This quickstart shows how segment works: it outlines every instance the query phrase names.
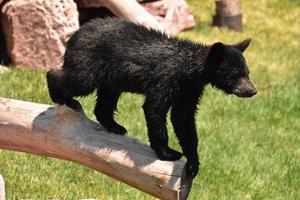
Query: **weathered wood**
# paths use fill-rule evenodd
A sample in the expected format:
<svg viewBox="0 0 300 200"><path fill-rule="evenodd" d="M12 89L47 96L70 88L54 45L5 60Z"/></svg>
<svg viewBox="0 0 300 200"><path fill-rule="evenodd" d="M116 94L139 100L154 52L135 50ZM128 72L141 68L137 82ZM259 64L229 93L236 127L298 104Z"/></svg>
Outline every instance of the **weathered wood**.
<svg viewBox="0 0 300 200"><path fill-rule="evenodd" d="M5 200L5 186L4 181L2 176L0 174L0 200Z"/></svg>
<svg viewBox="0 0 300 200"><path fill-rule="evenodd" d="M126 19L135 23L142 24L147 27L153 28L162 31L168 35L176 35L181 31L193 28L196 26L196 23L189 7L185 0L137 0L95 0L75 0L79 8L90 8L105 7L109 9L115 16Z"/></svg>
<svg viewBox="0 0 300 200"><path fill-rule="evenodd" d="M216 14L213 18L213 25L221 27L226 27L233 30L240 31L242 30L242 15L240 11L240 0L216 0Z"/></svg>
<svg viewBox="0 0 300 200"><path fill-rule="evenodd" d="M123 18L138 24L142 24L147 27L155 29L163 32L163 28L162 27L155 17L154 17L142 6L135 0L121 0L123 1L117 0L79 0L81 1L76 1L79 6L80 7L84 7L87 5L96 7L103 6L109 9L115 15L121 18Z"/></svg>
<svg viewBox="0 0 300 200"><path fill-rule="evenodd" d="M128 20L138 24L141 24L147 27L155 29L163 32L163 29L159 23L150 13L146 11L146 9L141 6L136 0L122 0L122 4L121 5L119 0L110 0L108 1L103 1L105 2L105 6L111 10L112 12L118 16L121 16Z"/></svg>
<svg viewBox="0 0 300 200"><path fill-rule="evenodd" d="M192 179L185 174L185 162L182 161L170 162L158 160L155 154L149 146L142 143L135 139L106 132L101 125L87 118L81 108L76 112L65 106L54 107L47 105L9 99L0 98L0 148L42 155L73 161L94 169L161 199L187 199L192 183Z"/></svg>

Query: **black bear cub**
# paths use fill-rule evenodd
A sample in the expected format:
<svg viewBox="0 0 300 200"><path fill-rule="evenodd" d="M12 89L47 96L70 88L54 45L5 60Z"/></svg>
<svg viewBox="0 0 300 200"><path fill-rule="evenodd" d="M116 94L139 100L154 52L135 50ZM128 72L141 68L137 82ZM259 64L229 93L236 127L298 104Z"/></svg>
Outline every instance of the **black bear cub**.
<svg viewBox="0 0 300 200"><path fill-rule="evenodd" d="M47 73L47 77L49 92L53 101L59 104L65 104L75 109L78 102L72 97L85 96L97 89L97 99L94 112L98 121L109 131L122 135L126 133L126 129L114 120L114 112L117 107L118 100L122 92L139 93L145 95L145 101L143 107L151 146L161 160L178 160L183 154L168 147L168 137L166 125L167 113L171 107L171 121L183 152L187 159L187 172L194 178L199 168L199 160L197 150L198 141L195 123L195 116L197 105L205 87L209 83L213 86L222 90L227 94L234 94L240 97L250 97L256 94L256 90L250 80L248 67L242 53L248 46L252 40L248 39L233 45L226 45L219 42L212 45L205 45L166 36L165 34L120 19L109 18L105 19L96 19L82 26L70 39L67 44L67 48L64 57L64 62L61 70L52 70Z"/></svg>

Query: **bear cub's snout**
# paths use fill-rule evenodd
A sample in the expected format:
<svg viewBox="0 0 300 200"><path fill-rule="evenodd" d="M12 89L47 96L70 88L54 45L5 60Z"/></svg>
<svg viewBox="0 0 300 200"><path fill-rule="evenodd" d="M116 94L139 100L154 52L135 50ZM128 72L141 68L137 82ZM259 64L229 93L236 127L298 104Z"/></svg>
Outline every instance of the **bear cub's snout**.
<svg viewBox="0 0 300 200"><path fill-rule="evenodd" d="M240 79L237 86L236 87L233 91L233 95L234 94L239 97L251 97L257 94L257 91L255 87L249 77L250 76L246 76L241 78Z"/></svg>

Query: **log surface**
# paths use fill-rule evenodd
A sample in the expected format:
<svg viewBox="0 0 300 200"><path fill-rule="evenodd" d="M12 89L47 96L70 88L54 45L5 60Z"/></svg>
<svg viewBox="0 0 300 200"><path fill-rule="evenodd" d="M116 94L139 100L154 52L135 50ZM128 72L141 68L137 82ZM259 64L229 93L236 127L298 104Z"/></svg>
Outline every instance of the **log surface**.
<svg viewBox="0 0 300 200"><path fill-rule="evenodd" d="M3 98L0 97L0 148L10 150L25 152L39 155L43 155L75 162L96 170L161 199L171 200L176 199L187 199L192 183L192 179L185 174L185 162L181 161L171 162L158 160L155 154L151 148L135 139L125 136L108 133L100 124L88 119L82 110L76 112L66 106L53 107L49 105L28 102Z"/></svg>

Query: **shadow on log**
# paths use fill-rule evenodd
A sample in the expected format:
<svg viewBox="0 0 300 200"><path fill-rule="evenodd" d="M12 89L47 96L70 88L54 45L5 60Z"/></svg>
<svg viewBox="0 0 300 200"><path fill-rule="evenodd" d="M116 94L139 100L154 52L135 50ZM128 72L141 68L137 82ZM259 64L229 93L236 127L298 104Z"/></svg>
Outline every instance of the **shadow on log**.
<svg viewBox="0 0 300 200"><path fill-rule="evenodd" d="M181 161L171 162L158 160L154 152L149 146L142 143L135 139L125 136L116 135L108 132L99 124L87 118L81 108L76 112L65 106L54 107L47 105L16 100L0 98L0 148L10 150L25 152L34 154L43 155L76 162L105 174L161 199L173 200L174 199L187 199L192 185L192 179L185 174L185 162Z"/></svg>

